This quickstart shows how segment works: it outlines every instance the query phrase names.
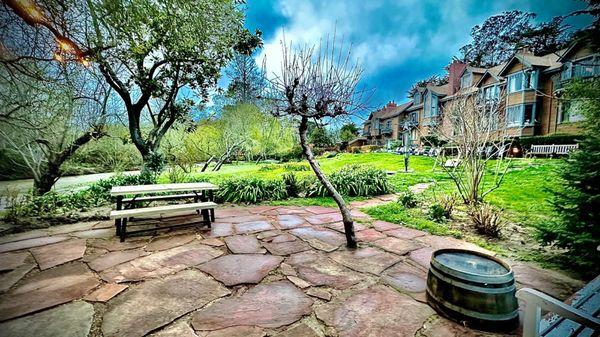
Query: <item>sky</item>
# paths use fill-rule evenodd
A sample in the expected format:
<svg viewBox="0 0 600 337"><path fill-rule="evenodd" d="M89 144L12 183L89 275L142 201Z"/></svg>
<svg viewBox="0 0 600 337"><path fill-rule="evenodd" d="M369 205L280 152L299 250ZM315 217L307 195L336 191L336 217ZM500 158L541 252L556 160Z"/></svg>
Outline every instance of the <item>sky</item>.
<svg viewBox="0 0 600 337"><path fill-rule="evenodd" d="M434 74L445 74L444 67L449 64L453 56L459 56L459 48L470 42L469 34L472 27L483 22L488 16L515 9L538 14L537 21L545 21L557 15L564 15L585 7L585 3L574 0L542 0L530 1L508 0L447 0L443 1L421 0L247 0L246 27L251 30L260 29L263 33L264 47L255 54L260 65L265 58L267 71L275 70L281 59L281 40L285 33L285 40L297 44L317 44L321 38L336 29L337 35L352 43L353 54L364 68L362 85L375 91L368 105L379 107L390 101L400 103L407 100L406 93L413 83ZM589 24L589 18L580 16L567 22L576 28Z"/></svg>

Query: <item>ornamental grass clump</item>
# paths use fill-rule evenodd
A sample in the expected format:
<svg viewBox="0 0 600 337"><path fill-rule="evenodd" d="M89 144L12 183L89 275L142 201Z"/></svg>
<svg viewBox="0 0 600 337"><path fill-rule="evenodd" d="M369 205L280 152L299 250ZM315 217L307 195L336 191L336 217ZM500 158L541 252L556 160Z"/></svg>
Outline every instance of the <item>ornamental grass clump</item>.
<svg viewBox="0 0 600 337"><path fill-rule="evenodd" d="M341 195L350 196L372 196L386 194L393 190L389 182L385 171L367 166L361 165L347 165L340 170L331 174L329 179L335 188ZM326 188L320 182L315 179L309 179L306 183L306 197L328 196L329 194Z"/></svg>
<svg viewBox="0 0 600 337"><path fill-rule="evenodd" d="M506 222L501 217L499 210L488 204L484 203L480 203L471 207L468 212L470 218L474 226L478 233L487 236L497 238L500 236L502 229L506 226Z"/></svg>
<svg viewBox="0 0 600 337"><path fill-rule="evenodd" d="M246 203L256 203L268 200L279 200L287 198L286 184L281 180L264 180L256 178L239 178L224 181L219 184L219 189L216 194L217 200L221 202Z"/></svg>

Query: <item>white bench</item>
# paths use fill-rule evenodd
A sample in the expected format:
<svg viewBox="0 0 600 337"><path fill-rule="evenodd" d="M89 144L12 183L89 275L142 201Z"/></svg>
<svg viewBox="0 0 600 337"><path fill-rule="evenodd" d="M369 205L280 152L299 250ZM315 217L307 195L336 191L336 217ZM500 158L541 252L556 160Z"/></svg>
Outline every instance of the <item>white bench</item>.
<svg viewBox="0 0 600 337"><path fill-rule="evenodd" d="M182 184L166 184L123 186L116 186L111 189L111 196L116 199L116 205L115 210L111 211L110 218L115 220L116 233L123 242L127 235L127 220L136 217L155 215L172 215L188 211L197 211L202 217L204 222L210 227L210 222L215 220L214 211L217 205L212 201L214 190L218 189L218 186L208 183L184 183ZM193 199L193 203L137 208L135 206L143 202L174 200L180 199ZM168 194L176 192L187 192L193 193L181 194ZM160 195L151 195L141 196L147 194L162 194ZM133 196L127 198L124 196Z"/></svg>
<svg viewBox="0 0 600 337"><path fill-rule="evenodd" d="M600 330L600 320L598 317L600 313L600 277L597 277L574 295L573 300L570 305L564 303L554 298L536 290L528 288L524 288L517 291L516 296L519 300L525 302L525 310L523 318L523 337L586 337L595 336ZM553 314L543 319L542 317L543 311L547 311Z"/></svg>
<svg viewBox="0 0 600 337"><path fill-rule="evenodd" d="M545 155L549 156L554 155L566 155L573 151L578 150L578 144L562 144L556 145L555 143L551 145L532 145L530 150L528 153L529 156L538 155Z"/></svg>

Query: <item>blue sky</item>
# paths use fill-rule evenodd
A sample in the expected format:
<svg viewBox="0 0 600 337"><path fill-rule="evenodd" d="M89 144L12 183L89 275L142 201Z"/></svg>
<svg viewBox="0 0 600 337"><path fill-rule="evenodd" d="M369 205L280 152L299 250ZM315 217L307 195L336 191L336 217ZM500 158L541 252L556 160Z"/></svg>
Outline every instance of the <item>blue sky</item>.
<svg viewBox="0 0 600 337"><path fill-rule="evenodd" d="M431 1L424 0L248 0L246 25L250 30L259 29L263 32L264 48L256 54L259 59L266 57L267 69L274 67L280 60L280 41L284 30L287 41L313 44L335 27L338 33L351 41L354 53L365 69L362 85L376 90L369 104L373 106L380 106L391 100L402 102L406 100L406 93L411 84L432 74L442 74L453 56L459 56L459 48L470 41L469 32L474 25L482 23L489 16L513 9L537 13L537 20L547 20L557 15L563 15L584 7L584 3L573 0L552 0L534 1L500 0L490 1L462 0ZM589 18L579 17L567 22L577 27L588 24Z"/></svg>

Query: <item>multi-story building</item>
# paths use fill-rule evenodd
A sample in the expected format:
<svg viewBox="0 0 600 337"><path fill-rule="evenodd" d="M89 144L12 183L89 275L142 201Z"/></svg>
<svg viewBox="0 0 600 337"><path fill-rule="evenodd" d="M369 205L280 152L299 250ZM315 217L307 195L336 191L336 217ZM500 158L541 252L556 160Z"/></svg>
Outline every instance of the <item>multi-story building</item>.
<svg viewBox="0 0 600 337"><path fill-rule="evenodd" d="M503 97L502 108L504 121L509 135L515 137L580 132L579 123L583 118L577 110L577 104L562 102L560 96L566 82L574 78L587 78L600 76L600 54L594 52L585 44L577 43L568 48L544 55L536 56L525 48L521 49L508 61L487 69L474 67L455 60L447 67L449 80L447 84L439 86L429 85L418 88L409 102L400 105L390 102L383 108L372 113L364 125L363 134L368 144L385 146L396 140L414 147L424 146L437 127L451 124L444 117L443 111L447 104L460 95L475 93L489 99Z"/></svg>

